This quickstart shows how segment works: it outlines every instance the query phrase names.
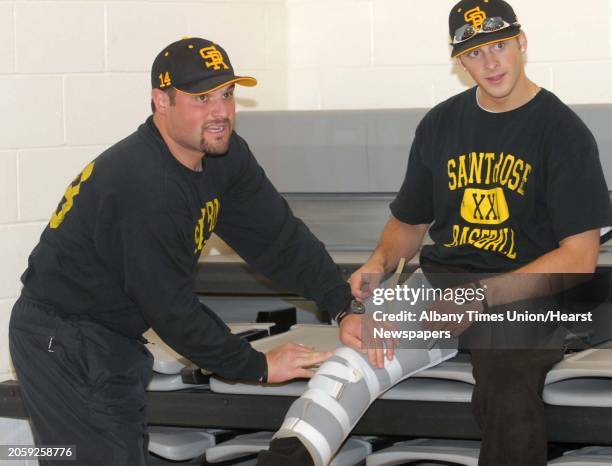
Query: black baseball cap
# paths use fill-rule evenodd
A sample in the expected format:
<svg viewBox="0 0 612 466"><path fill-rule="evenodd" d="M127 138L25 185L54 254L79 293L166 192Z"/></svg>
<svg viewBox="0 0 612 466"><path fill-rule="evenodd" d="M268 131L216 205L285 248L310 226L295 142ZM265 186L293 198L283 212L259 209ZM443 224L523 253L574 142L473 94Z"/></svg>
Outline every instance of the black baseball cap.
<svg viewBox="0 0 612 466"><path fill-rule="evenodd" d="M197 95L204 94L226 85L234 83L246 86L255 86L257 82L256 78L244 76L236 76L226 51L220 46L208 40L201 38L190 38L186 37L167 46L158 54L153 63L151 73L151 82L152 88L165 89L174 88L187 93Z"/></svg>
<svg viewBox="0 0 612 466"><path fill-rule="evenodd" d="M506 2L502 0L462 0L453 7L449 15L449 31L452 42L455 37L457 31L466 26L471 27L476 31L474 35L459 43L451 43L452 47L451 57L455 57L479 47L516 37L520 34L520 26L513 8ZM499 31L495 28L493 32L480 32L482 24L489 18L501 18L505 24L498 22Z"/></svg>

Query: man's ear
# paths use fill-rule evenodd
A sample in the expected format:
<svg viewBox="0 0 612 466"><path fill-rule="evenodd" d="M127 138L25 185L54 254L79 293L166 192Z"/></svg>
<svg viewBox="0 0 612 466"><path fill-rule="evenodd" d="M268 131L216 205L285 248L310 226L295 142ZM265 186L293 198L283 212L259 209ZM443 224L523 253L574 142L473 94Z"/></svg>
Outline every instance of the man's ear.
<svg viewBox="0 0 612 466"><path fill-rule="evenodd" d="M527 37L523 31L522 30L520 34L517 38L519 45L520 51L524 53L527 51L528 45Z"/></svg>
<svg viewBox="0 0 612 466"><path fill-rule="evenodd" d="M151 92L151 97L155 107L156 111L161 114L166 114L167 109L170 105L170 99L167 93L159 89L155 88Z"/></svg>
<svg viewBox="0 0 612 466"><path fill-rule="evenodd" d="M455 63L465 71L467 71L466 67L464 65L461 59L461 56L459 56L454 58Z"/></svg>

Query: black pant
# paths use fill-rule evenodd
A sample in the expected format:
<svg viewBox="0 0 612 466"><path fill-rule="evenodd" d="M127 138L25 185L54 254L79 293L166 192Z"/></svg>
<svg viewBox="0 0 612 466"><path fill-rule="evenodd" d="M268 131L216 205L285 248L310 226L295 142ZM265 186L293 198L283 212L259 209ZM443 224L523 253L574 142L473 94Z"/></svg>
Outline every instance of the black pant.
<svg viewBox="0 0 612 466"><path fill-rule="evenodd" d="M547 462L547 439L545 427L544 408L541 396L546 375L553 365L563 358L563 349L540 349L536 350L472 350L473 373L476 383L472 398L472 409L481 429L482 440L478 466L545 466Z"/></svg>
<svg viewBox="0 0 612 466"><path fill-rule="evenodd" d="M9 341L11 357L20 383L23 401L30 418L35 442L39 445L75 445L76 461L55 461L47 463L53 466L97 466L137 466L146 465L148 441L145 416L145 389L152 375L152 356L141 342L121 335L91 321L64 318L48 307L21 297L13 308L9 328Z"/></svg>

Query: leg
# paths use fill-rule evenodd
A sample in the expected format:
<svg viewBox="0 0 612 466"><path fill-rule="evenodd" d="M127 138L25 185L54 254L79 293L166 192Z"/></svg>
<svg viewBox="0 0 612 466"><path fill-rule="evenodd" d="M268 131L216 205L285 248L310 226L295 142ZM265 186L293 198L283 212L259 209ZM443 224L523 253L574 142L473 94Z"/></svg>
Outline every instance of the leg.
<svg viewBox="0 0 612 466"><path fill-rule="evenodd" d="M287 464L324 466L329 463L360 418L375 399L401 380L452 357L457 353L456 340L433 343L415 340L402 342L403 348L395 349L393 361L385 360L385 368L377 369L371 366L366 355L347 347L337 348L330 359L323 363L309 383L306 392L292 404L280 429L275 435L268 451L260 453L258 462L259 466L278 466ZM431 286L422 274L416 273L409 278L407 285L417 288ZM421 322L407 322L395 327L401 330L422 330ZM400 301L390 303L391 307L379 306L377 310L396 311L402 307ZM394 276L387 285L393 287L398 283ZM365 304L369 314L373 311L372 302Z"/></svg>
<svg viewBox="0 0 612 466"><path fill-rule="evenodd" d="M76 461L52 461L52 466L71 465L145 465L147 442L144 412L144 391L151 374L152 358L141 343L119 335L91 322L65 320L33 303L22 298L14 306L10 324L10 351L22 390L22 396L30 418L36 442L40 445L75 445Z"/></svg>
<svg viewBox="0 0 612 466"><path fill-rule="evenodd" d="M541 396L546 375L553 365L563 357L563 350L546 350L472 350L473 371L476 382L472 400L472 408L482 431L482 443L479 461L479 466L545 466L547 461L547 440L545 428L544 409Z"/></svg>
<svg viewBox="0 0 612 466"><path fill-rule="evenodd" d="M329 360L323 363L309 383L306 392L292 404L280 429L276 434L269 451L260 453L258 464L268 466L286 464L314 465L319 466L328 464L363 414L374 400L398 382L424 369L433 366L456 355L456 349L396 349L393 361L385 361L385 366L382 370L371 367L366 355L344 346L337 349ZM295 441L296 436L302 443Z"/></svg>

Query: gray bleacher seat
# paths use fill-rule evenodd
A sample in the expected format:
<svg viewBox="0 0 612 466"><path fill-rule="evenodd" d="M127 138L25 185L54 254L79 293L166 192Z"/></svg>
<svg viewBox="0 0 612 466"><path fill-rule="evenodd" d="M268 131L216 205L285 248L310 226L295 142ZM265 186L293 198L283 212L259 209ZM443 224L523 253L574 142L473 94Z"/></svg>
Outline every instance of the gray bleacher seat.
<svg viewBox="0 0 612 466"><path fill-rule="evenodd" d="M292 326L290 331L279 334L252 342L252 346L259 351L266 352L279 345L292 342L315 348L322 351L330 351L341 345L338 336L338 328L327 325L305 324L297 324ZM264 384L228 381L215 377L210 378L210 389L215 392L222 393L286 396L300 396L306 388L307 381L299 380L278 384Z"/></svg>
<svg viewBox="0 0 612 466"><path fill-rule="evenodd" d="M548 463L550 466L554 465L573 466L597 466L612 465L612 447L589 446L581 449L568 452L561 457L553 460Z"/></svg>
<svg viewBox="0 0 612 466"><path fill-rule="evenodd" d="M552 405L571 406L612 407L612 341L594 348L568 355L549 372L546 379L543 397L545 402Z"/></svg>
<svg viewBox="0 0 612 466"><path fill-rule="evenodd" d="M475 441L459 440L419 439L398 442L392 446L369 455L366 460L366 466L389 466L415 462L422 462L426 464L437 464L434 462L441 462L450 463L463 466L477 466L480 446L480 442Z"/></svg>
<svg viewBox="0 0 612 466"><path fill-rule="evenodd" d="M151 329L143 335L147 341L146 347L152 354L154 358L153 367L154 373L152 379L147 388L148 391L172 391L184 389L201 388L207 388L209 384L203 384L197 385L184 383L181 376L181 369L193 364L170 347ZM269 331L273 324L269 323L231 323L227 325L234 334L249 330L260 329Z"/></svg>
<svg viewBox="0 0 612 466"><path fill-rule="evenodd" d="M199 429L159 426L151 426L149 429L149 451L163 458L174 461L186 461L200 456L204 454L206 450L216 444L215 431L210 431Z"/></svg>

